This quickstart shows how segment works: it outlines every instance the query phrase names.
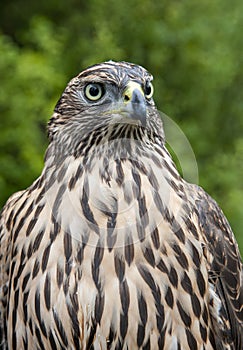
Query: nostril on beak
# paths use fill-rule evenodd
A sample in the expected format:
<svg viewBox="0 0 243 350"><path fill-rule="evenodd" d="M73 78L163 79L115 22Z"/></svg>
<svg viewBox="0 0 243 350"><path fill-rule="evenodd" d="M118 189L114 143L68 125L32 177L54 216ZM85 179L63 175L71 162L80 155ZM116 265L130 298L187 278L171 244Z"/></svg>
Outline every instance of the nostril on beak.
<svg viewBox="0 0 243 350"><path fill-rule="evenodd" d="M128 95L126 93L124 96L124 101L128 102L130 99Z"/></svg>

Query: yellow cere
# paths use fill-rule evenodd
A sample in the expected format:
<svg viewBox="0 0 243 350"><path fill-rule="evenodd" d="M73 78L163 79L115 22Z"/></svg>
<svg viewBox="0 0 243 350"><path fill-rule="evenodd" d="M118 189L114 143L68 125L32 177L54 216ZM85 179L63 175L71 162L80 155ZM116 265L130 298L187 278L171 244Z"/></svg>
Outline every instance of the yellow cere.
<svg viewBox="0 0 243 350"><path fill-rule="evenodd" d="M125 90L123 94L123 96L126 96L130 99L127 101L131 100L132 96L134 90L137 89L141 91L144 96L144 92L140 84L133 81L129 81L128 85L127 83L127 88Z"/></svg>

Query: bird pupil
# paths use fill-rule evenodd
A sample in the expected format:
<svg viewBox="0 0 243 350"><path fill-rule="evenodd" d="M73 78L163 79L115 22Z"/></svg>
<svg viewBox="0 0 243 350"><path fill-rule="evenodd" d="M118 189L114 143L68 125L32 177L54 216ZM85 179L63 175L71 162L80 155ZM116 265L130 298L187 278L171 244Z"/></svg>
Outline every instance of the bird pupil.
<svg viewBox="0 0 243 350"><path fill-rule="evenodd" d="M151 91L151 86L150 85L146 85L145 88L145 93L146 95L150 95Z"/></svg>
<svg viewBox="0 0 243 350"><path fill-rule="evenodd" d="M95 97L96 96L99 94L99 88L96 86L94 85L90 87L89 91L90 95Z"/></svg>

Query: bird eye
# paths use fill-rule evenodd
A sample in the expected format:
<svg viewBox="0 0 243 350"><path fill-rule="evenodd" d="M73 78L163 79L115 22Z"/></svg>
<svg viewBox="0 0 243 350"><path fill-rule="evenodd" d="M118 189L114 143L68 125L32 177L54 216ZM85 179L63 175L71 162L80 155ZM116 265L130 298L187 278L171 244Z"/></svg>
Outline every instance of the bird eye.
<svg viewBox="0 0 243 350"><path fill-rule="evenodd" d="M103 85L96 83L91 83L87 85L84 90L85 96L88 99L92 101L96 101L100 99L104 94L104 89Z"/></svg>
<svg viewBox="0 0 243 350"><path fill-rule="evenodd" d="M144 88L144 91L146 98L150 99L153 95L154 89L152 84L150 83L152 82L147 82Z"/></svg>

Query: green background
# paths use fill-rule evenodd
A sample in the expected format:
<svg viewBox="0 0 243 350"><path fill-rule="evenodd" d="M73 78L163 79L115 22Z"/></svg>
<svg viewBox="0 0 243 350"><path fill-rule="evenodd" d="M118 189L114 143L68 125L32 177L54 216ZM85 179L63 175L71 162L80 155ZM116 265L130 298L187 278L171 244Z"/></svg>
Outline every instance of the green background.
<svg viewBox="0 0 243 350"><path fill-rule="evenodd" d="M52 113L55 104L68 81L86 66L109 59L118 60L125 60L143 65L154 75L155 100L159 109L172 118L183 131L190 142L196 157L199 171L199 184L216 199L228 218L243 252L243 102L243 2L239 0L166 1L132 0L123 2L115 0L66 1L62 0L36 1L2 1L0 15L0 187L0 208L10 194L18 190L26 188L40 173L43 166L43 157L47 144L46 123Z"/></svg>

